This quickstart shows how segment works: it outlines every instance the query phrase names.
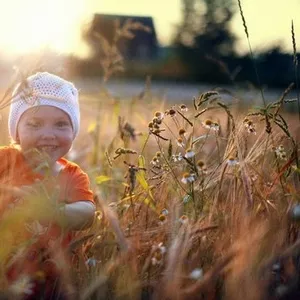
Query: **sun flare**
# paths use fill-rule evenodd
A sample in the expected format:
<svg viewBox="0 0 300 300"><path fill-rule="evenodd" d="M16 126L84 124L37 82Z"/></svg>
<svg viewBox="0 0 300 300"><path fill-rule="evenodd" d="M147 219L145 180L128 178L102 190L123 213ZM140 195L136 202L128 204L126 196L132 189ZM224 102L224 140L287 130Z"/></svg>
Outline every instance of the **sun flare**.
<svg viewBox="0 0 300 300"><path fill-rule="evenodd" d="M5 10L3 10L0 19L0 52L7 54L22 54L39 50L46 48L60 52L74 52L78 53L82 50L81 33L81 29L84 22L88 22L88 18L89 14L86 10L85 1L77 0L30 0L26 1L20 0L9 0L5 5Z"/></svg>

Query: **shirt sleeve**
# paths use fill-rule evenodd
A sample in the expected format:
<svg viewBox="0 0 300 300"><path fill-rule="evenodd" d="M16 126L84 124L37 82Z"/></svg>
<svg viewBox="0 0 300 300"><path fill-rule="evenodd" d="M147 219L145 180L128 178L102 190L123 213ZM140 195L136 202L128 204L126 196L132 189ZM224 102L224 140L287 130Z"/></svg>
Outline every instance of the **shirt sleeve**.
<svg viewBox="0 0 300 300"><path fill-rule="evenodd" d="M90 201L94 203L93 194L92 190L90 188L90 181L87 174L84 172L78 167L75 171L72 179L69 186L70 186L69 193L67 201L69 203L71 203L79 201Z"/></svg>

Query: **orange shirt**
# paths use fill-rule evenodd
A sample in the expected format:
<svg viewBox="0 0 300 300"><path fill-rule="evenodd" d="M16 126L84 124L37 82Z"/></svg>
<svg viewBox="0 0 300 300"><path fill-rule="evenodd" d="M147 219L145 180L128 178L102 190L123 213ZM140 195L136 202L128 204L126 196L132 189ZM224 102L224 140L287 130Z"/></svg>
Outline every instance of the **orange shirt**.
<svg viewBox="0 0 300 300"><path fill-rule="evenodd" d="M38 180L47 186L49 193L53 192L58 185L59 188L56 197L57 201L63 203L72 203L78 201L89 201L94 202L89 180L87 174L83 172L78 165L62 158L58 161L63 167L57 176L49 181L49 179L42 175L34 172L26 161L20 150L12 146L0 147L0 225L1 223L1 216L3 217L4 213L8 212L12 209L18 207L22 199L15 197L10 193L9 188L33 185ZM56 240L60 239L62 247L66 247L71 240L72 236L71 232L64 232L56 225L52 223L48 224L38 224L38 227L34 222L24 225L22 231L27 238L34 237L35 239L34 246L30 248L31 269L36 270L33 263L38 254L39 248L48 249L50 242L54 243Z"/></svg>
<svg viewBox="0 0 300 300"><path fill-rule="evenodd" d="M33 172L29 165L27 164L23 155L18 149L12 146L8 146L6 147L0 147L0 188L3 184L8 187L19 187L34 184L36 180L43 180L44 176L40 174ZM93 202L93 194L90 188L90 183L87 174L83 172L78 165L62 158L58 161L63 167L58 175L56 182L60 186L59 201L66 203L70 203L83 200ZM0 212L3 212L14 199L5 199L5 201L0 189L0 199L2 200L0 204Z"/></svg>

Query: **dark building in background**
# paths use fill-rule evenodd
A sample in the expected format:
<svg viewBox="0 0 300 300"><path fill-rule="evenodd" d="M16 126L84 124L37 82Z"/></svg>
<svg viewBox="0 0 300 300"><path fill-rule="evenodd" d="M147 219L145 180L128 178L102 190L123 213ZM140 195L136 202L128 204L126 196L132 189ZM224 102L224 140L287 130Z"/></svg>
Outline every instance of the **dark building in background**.
<svg viewBox="0 0 300 300"><path fill-rule="evenodd" d="M95 14L95 15L88 33L89 37L89 42L93 44L93 34L98 33L106 39L110 43L114 42L113 41L115 30L115 22L117 19L120 23L121 28L127 20L130 19L135 22L139 22L150 29L150 31L138 30L133 30L135 37L131 39L126 38L122 37L118 42L118 47L120 52L124 58L125 61L134 61L139 62L156 60L159 55L159 48L155 29L153 19L152 17L145 16L133 16L117 15L99 14ZM96 45L92 45L94 49Z"/></svg>

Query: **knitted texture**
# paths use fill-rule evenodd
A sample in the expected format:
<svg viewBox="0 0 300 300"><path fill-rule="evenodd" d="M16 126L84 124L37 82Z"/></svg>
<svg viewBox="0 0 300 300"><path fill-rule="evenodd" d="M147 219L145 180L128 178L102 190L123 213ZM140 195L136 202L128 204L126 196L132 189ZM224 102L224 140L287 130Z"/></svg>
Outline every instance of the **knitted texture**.
<svg viewBox="0 0 300 300"><path fill-rule="evenodd" d="M73 84L55 75L45 72L39 72L29 77L23 82L19 83L13 91L8 121L9 133L13 140L17 141L17 129L20 118L25 111L33 107L44 106L46 105L56 107L67 113L70 118L72 125L74 134L74 138L77 136L80 124L80 115L78 99L78 91Z"/></svg>

